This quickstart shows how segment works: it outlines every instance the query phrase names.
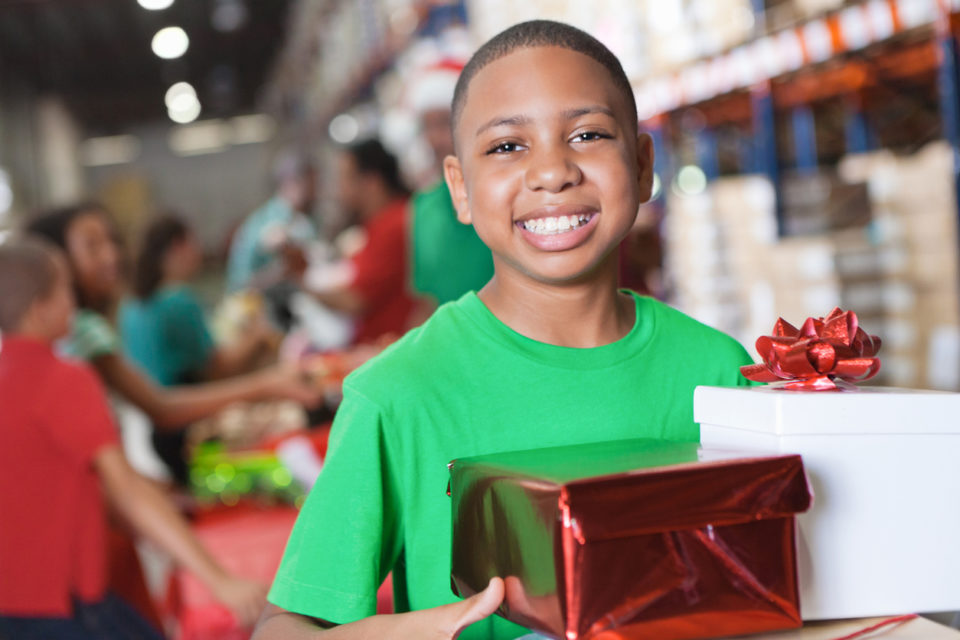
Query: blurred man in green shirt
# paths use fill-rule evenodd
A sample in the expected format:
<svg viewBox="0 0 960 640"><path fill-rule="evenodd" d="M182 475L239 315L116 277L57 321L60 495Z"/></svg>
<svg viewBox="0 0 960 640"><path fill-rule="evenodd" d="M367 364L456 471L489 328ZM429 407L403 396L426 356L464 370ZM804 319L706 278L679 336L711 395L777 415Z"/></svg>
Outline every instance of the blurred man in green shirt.
<svg viewBox="0 0 960 640"><path fill-rule="evenodd" d="M411 237L411 285L414 293L432 303L431 307L458 299L467 291L479 291L493 276L493 264L490 250L481 242L472 226L462 224L456 220L456 213L446 184L439 176L443 158L454 153L451 126L451 102L455 85L462 65L452 61L443 61L426 70L414 84L411 93L411 102L420 119L423 134L433 151L438 175L437 181L430 186L415 193L411 201L410 229Z"/></svg>

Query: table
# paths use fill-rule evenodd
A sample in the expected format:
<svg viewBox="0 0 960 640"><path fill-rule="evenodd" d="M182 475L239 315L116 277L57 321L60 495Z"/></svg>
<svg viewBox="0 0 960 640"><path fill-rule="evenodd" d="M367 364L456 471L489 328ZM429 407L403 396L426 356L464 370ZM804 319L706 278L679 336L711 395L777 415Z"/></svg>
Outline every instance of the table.
<svg viewBox="0 0 960 640"><path fill-rule="evenodd" d="M780 632L743 636L741 640L835 640L882 622L886 618L872 618L870 619L806 623L802 629ZM858 636L856 640L960 640L960 631L954 630L923 618L916 618L896 626L886 627L868 635Z"/></svg>
<svg viewBox="0 0 960 640"><path fill-rule="evenodd" d="M200 516L192 527L197 536L215 558L227 569L245 577L270 582L280 561L289 534L298 513L293 507L278 506L267 508L242 505L237 507L216 509ZM184 569L175 569L169 581L165 610L176 621L175 640L248 640L251 630L240 628L229 610L215 600L203 584ZM378 613L392 613L392 585L389 577L378 592Z"/></svg>

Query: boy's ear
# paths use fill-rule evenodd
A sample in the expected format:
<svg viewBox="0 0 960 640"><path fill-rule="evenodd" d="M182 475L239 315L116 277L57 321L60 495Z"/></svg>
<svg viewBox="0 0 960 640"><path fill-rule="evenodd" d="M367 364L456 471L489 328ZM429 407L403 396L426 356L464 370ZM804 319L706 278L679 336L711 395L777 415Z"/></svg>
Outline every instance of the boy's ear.
<svg viewBox="0 0 960 640"><path fill-rule="evenodd" d="M443 166L444 177L452 198L453 203L457 213L457 218L460 223L465 224L472 224L472 218L469 207L463 175L462 167L458 158L452 155L444 157Z"/></svg>
<svg viewBox="0 0 960 640"><path fill-rule="evenodd" d="M652 196L654 169L654 146L652 137L646 133L639 133L636 146L637 152L638 182L640 189L640 202L645 203L649 201Z"/></svg>

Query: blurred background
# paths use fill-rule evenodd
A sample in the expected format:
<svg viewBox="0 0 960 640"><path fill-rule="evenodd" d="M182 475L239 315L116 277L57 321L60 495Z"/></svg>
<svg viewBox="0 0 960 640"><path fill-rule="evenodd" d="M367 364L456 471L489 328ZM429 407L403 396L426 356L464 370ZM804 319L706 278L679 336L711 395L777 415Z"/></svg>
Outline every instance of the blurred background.
<svg viewBox="0 0 960 640"><path fill-rule="evenodd" d="M269 583L302 500L320 471L343 377L441 304L485 283L491 271L489 253L470 230L457 224L436 161L447 153L452 80L477 46L513 23L539 17L565 21L592 33L618 55L634 87L641 126L656 146L655 191L619 251L623 285L659 298L737 338L756 356L752 343L781 317L796 325L839 306L856 311L865 330L883 338L881 374L869 384L960 391L960 301L958 207L960 140L960 0L72 0L0 0L0 242L50 209L88 201L61 236L99 231L101 268L89 278L76 247L66 246L88 329L97 328L112 350L87 355L108 387L128 458L138 471L162 484L190 518L193 532L231 573ZM141 611L178 640L239 640L250 631L189 572L172 567L166 554L138 540L135 553L110 558L115 574L138 585ZM211 405L161 443L157 408L174 401L182 386L254 370L282 377L240 402ZM380 148L364 150L373 172L343 150L373 137L397 158L403 184ZM149 402L130 392L130 381L149 376L155 384ZM298 382L323 401L309 413L293 393ZM389 579L378 596L380 612L392 610ZM182 371L167 371L175 355L184 359ZM210 369L229 360L230 373Z"/></svg>
<svg viewBox="0 0 960 640"><path fill-rule="evenodd" d="M437 175L408 90L423 70L449 60L464 61L478 44L512 23L535 17L564 20L597 36L619 56L635 87L642 124L657 146L657 190L623 249L624 280L741 339L748 347L781 316L796 324L840 306L856 310L866 330L884 337L882 384L943 389L960 389L960 319L958 315L957 149L960 142L956 0L527 0L432 0L5 0L0 3L0 234L14 227L36 210L91 197L106 203L131 245L156 210L176 210L192 224L205 252L208 282L220 283L229 237L246 215L270 196L272 157L294 144L317 163L317 204L312 214L322 233L331 239L349 223L336 204L336 146L375 135L396 155L411 187L426 186Z"/></svg>

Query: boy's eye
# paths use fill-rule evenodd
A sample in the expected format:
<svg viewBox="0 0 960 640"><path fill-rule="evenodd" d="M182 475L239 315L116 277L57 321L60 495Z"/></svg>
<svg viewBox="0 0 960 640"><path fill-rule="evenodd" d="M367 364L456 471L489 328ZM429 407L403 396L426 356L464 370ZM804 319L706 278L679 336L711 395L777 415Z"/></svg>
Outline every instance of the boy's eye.
<svg viewBox="0 0 960 640"><path fill-rule="evenodd" d="M585 131L574 136L573 141L576 142L588 142L603 139L608 139L612 136L598 131Z"/></svg>
<svg viewBox="0 0 960 640"><path fill-rule="evenodd" d="M520 145L513 142L502 142L490 148L486 153L487 155L498 154L506 154L515 152L520 149Z"/></svg>

